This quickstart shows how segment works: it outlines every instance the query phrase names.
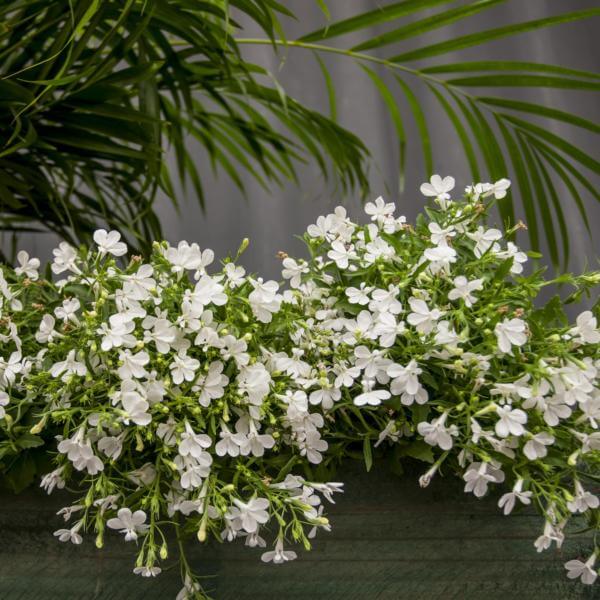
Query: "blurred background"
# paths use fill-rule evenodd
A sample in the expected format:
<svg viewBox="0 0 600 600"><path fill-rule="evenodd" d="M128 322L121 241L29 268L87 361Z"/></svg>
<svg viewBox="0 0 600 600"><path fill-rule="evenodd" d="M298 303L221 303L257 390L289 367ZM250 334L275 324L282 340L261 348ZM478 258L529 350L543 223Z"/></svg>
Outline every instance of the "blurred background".
<svg viewBox="0 0 600 600"><path fill-rule="evenodd" d="M242 239L250 238L250 245L240 262L251 271L260 271L263 276L279 278L280 262L275 253L282 250L294 255L304 255L303 244L296 237L320 215L329 212L338 204L344 204L353 218L363 220L359 194L343 196L325 182L317 167L313 163L300 167L300 185L272 186L269 194L241 169L240 174L248 188L245 198L224 172L214 174L202 149L198 147L194 152L195 163L205 185L206 209L202 212L192 189L179 191L181 202L178 210L165 198L158 198L157 209L166 239L173 243L183 239L214 249L218 258L235 253ZM398 193L398 141L384 103L367 75L354 62L343 56L323 56L337 91L339 123L362 139L372 155L369 177L372 198L382 195L397 205L399 212L412 221L425 202L417 190L426 178L422 155L415 143L406 158L406 184L403 194ZM598 34L600 18L591 18L496 41L460 52L460 60L508 59L547 63L598 72L600 65ZM269 46L244 46L243 50L249 59L266 67L280 80L289 95L324 113L328 112L328 96L322 73L312 53L300 48L281 48L277 56ZM538 18L562 11L589 8L599 5L595 0L525 0L501 5L428 34L420 41L431 43L512 22ZM431 94L425 94L416 80L414 90L429 119L436 173L456 177L458 193L471 182L465 157L452 126ZM573 111L594 122L600 122L600 106L596 93L546 88L528 89L511 89L511 97L541 103L554 108ZM570 271L579 272L586 267L595 267L600 253L600 236L590 237L570 199L566 215L571 248ZM316 3L305 0L289 0L286 4L298 16L297 20L283 19L287 37L293 39L325 25L326 20ZM18 239L17 246L47 260L58 239L51 234L25 234ZM337 21L377 7L377 0L330 0L331 20ZM581 129L569 128L571 141L596 158L598 153L592 135ZM588 196L585 200L593 232L600 224L600 204ZM332 39L331 44L346 47L369 38L362 32ZM407 139L416 140L419 134L411 118L406 118ZM250 22L243 33L244 37L265 37ZM552 132L560 136L569 127L552 121ZM403 51L411 47L411 39L386 49ZM409 111L405 98L398 92L397 100L402 112ZM523 234L519 243L527 248L529 239ZM525 219L522 207L517 205L517 217ZM385 80L391 76L382 69L379 73ZM381 28L373 27L372 36L381 33ZM458 56L447 55L448 61L458 61ZM565 192L557 182L559 197ZM10 239L3 237L3 244L6 248Z"/></svg>

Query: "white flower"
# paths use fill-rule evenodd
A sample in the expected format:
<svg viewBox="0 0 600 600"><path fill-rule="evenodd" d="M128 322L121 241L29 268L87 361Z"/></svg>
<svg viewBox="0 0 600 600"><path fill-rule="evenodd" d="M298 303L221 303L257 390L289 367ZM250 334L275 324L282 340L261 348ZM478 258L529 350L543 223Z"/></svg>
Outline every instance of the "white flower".
<svg viewBox="0 0 600 600"><path fill-rule="evenodd" d="M190 424L186 420L185 425L185 431L181 436L181 440L178 449L181 456L191 456L197 459L202 458L206 453L204 449L211 447L212 442L211 438L205 434L196 434L193 430Z"/></svg>
<svg viewBox="0 0 600 600"><path fill-rule="evenodd" d="M171 263L173 272L180 278L186 270L192 270L201 273L205 271L206 266L210 265L214 259L214 252L209 249L202 252L196 243L189 244L186 240L181 240L176 248L170 247L166 250L165 255L166 259Z"/></svg>
<svg viewBox="0 0 600 600"><path fill-rule="evenodd" d="M122 389L123 390L120 396L121 403L125 414L123 418L124 423L127 424L131 421L137 425L142 426L148 425L152 419L151 415L147 411L149 407L148 403L138 392L133 389L133 382L124 382Z"/></svg>
<svg viewBox="0 0 600 600"><path fill-rule="evenodd" d="M430 177L430 182L421 184L420 189L421 192L424 196L438 198L442 200L446 200L450 198L449 192L455 188L455 181L453 177L447 176L442 179L439 174L435 174Z"/></svg>
<svg viewBox="0 0 600 600"><path fill-rule="evenodd" d="M139 567L135 567L132 572L137 575L141 575L143 577L155 577L161 573L162 569L157 566L150 566L152 567L144 566Z"/></svg>
<svg viewBox="0 0 600 600"><path fill-rule="evenodd" d="M529 460L535 460L539 458L544 458L547 454L547 450L546 446L550 446L554 443L555 439L550 433L544 432L540 432L532 437L525 445L523 448L523 452Z"/></svg>
<svg viewBox="0 0 600 600"><path fill-rule="evenodd" d="M83 540L82 536L78 533L81 528L83 524L83 521L80 521L71 528L69 529L59 529L52 534L62 542L70 542L76 545L80 545Z"/></svg>
<svg viewBox="0 0 600 600"><path fill-rule="evenodd" d="M207 275L202 275L197 283L191 296L193 304L197 306L196 310L199 312L203 311L205 306L212 304L219 306L226 305L228 298L224 291L224 286L219 283L216 279Z"/></svg>
<svg viewBox="0 0 600 600"><path fill-rule="evenodd" d="M123 436L114 437L112 436L105 436L99 440L97 445L99 450L112 460L117 460L122 452L122 448Z"/></svg>
<svg viewBox="0 0 600 600"><path fill-rule="evenodd" d="M264 562L273 562L273 564L282 564L288 561L294 560L297 558L297 554L293 551L285 551L283 547L283 540L279 537L275 546L275 550L266 552L261 555L261 560Z"/></svg>
<svg viewBox="0 0 600 600"><path fill-rule="evenodd" d="M129 315L122 313L117 313L109 317L109 327L105 322L97 329L97 333L103 336L101 347L103 351L107 351L115 347L127 346L131 347L136 344L136 340L132 333L135 328L135 324Z"/></svg>
<svg viewBox="0 0 600 600"><path fill-rule="evenodd" d="M278 294L279 284L272 280L264 282L261 277L256 280L249 280L254 289L247 297L254 315L261 323L267 323L271 322L273 314L279 311L281 304L282 296Z"/></svg>
<svg viewBox="0 0 600 600"><path fill-rule="evenodd" d="M498 468L487 462L473 462L462 477L467 482L464 488L465 492L473 492L476 497L483 497L487 491L487 486L491 483L499 483L503 482L505 477L503 472Z"/></svg>
<svg viewBox="0 0 600 600"><path fill-rule="evenodd" d="M455 300L462 298L467 307L471 307L477 301L477 297L471 293L483 289L483 279L477 279L470 281L469 282L465 276L458 276L453 280L454 288L448 293L448 300Z"/></svg>
<svg viewBox="0 0 600 600"><path fill-rule="evenodd" d="M530 505L532 493L531 491L522 492L522 487L524 482L523 479L518 479L515 484L512 491L503 495L499 500L498 506L503 509L504 516L510 514L514 508L517 499L526 505Z"/></svg>
<svg viewBox="0 0 600 600"><path fill-rule="evenodd" d="M150 525L145 524L146 518L146 513L142 510L137 510L133 514L129 508L120 508L116 518L112 518L107 521L107 526L112 529L119 530L119 532L125 534L125 541L137 540L139 534L146 532Z"/></svg>
<svg viewBox="0 0 600 600"><path fill-rule="evenodd" d="M148 375L148 374L144 367L150 362L150 358L147 352L142 350L133 355L130 350L127 349L119 353L119 360L121 364L116 371L122 380L126 380L135 378L139 379Z"/></svg>
<svg viewBox="0 0 600 600"><path fill-rule="evenodd" d="M252 365L242 367L237 377L237 381L240 392L246 394L250 403L259 406L270 390L271 376L262 363L256 363Z"/></svg>
<svg viewBox="0 0 600 600"><path fill-rule="evenodd" d="M70 375L77 375L81 377L85 376L87 373L87 368L84 362L76 361L76 350L75 349L69 351L68 355L64 361L60 361L52 365L50 369L51 374L54 378L61 376L62 381L66 381Z"/></svg>
<svg viewBox="0 0 600 600"><path fill-rule="evenodd" d="M4 407L8 405L10 400L9 396L8 395L5 391L0 391L0 419L4 418L6 414L5 408Z"/></svg>
<svg viewBox="0 0 600 600"><path fill-rule="evenodd" d="M467 236L476 242L474 249L474 253L477 258L479 258L489 250L496 241L502 238L502 233L497 229L485 229L480 225L475 232L467 232Z"/></svg>
<svg viewBox="0 0 600 600"><path fill-rule="evenodd" d="M76 297L71 299L67 299L63 301L62 306L57 307L54 312L57 318L61 319L65 323L70 321L73 323L78 324L79 320L76 314L80 307L80 302Z"/></svg>
<svg viewBox="0 0 600 600"><path fill-rule="evenodd" d="M80 271L76 265L77 255L77 251L70 245L66 242L61 242L58 247L53 250L54 259L51 268L54 274L59 274L68 270L76 273L80 273Z"/></svg>
<svg viewBox="0 0 600 600"><path fill-rule="evenodd" d="M28 253L22 250L17 253L17 261L19 262L19 266L14 269L16 275L24 275L33 281L37 280L39 276L38 270L40 266L40 260L37 258L30 258Z"/></svg>
<svg viewBox="0 0 600 600"><path fill-rule="evenodd" d="M330 259L334 261L339 269L347 269L349 265L349 261L357 259L357 255L353 245L346 246L341 240L335 240L331 245L331 249L327 255Z"/></svg>
<svg viewBox="0 0 600 600"><path fill-rule="evenodd" d="M568 509L573 513L583 513L590 509L597 509L600 505L600 499L590 492L584 489L579 480L575 480L575 495L573 499L567 503Z"/></svg>
<svg viewBox="0 0 600 600"><path fill-rule="evenodd" d="M188 356L184 353L180 353L179 355L175 355L169 367L171 371L172 379L175 384L179 385L185 381L190 382L194 380L196 371L199 367L200 363L198 360Z"/></svg>
<svg viewBox="0 0 600 600"><path fill-rule="evenodd" d="M224 269L224 273L231 288L235 288L240 286L244 282L245 270L242 266L236 266L235 264L230 262L225 265Z"/></svg>
<svg viewBox="0 0 600 600"><path fill-rule="evenodd" d="M384 313L390 313L396 315L402 312L403 308L401 303L396 299L399 294L399 287L390 284L387 290L381 289L375 289L371 294L372 300L369 305L369 310Z"/></svg>
<svg viewBox="0 0 600 600"><path fill-rule="evenodd" d="M495 430L497 435L502 438L507 437L510 435L520 436L525 433L525 429L523 426L527 421L527 414L523 411L519 409L513 409L509 406L504 407L496 406L496 412L499 418L495 425Z"/></svg>
<svg viewBox="0 0 600 600"><path fill-rule="evenodd" d="M457 252L452 248L445 245L441 245L434 248L429 248L425 250L423 255L426 260L430 261L429 270L431 273L436 274L441 271L448 273L450 269L450 265L456 262L457 258Z"/></svg>
<svg viewBox="0 0 600 600"><path fill-rule="evenodd" d="M422 372L422 370L413 358L405 367L395 363L388 366L386 374L393 378L390 386L390 390L393 395L401 395L401 403L408 406L412 405L415 401L419 404L424 404L428 399L428 395L427 391L420 383L418 377Z"/></svg>
<svg viewBox="0 0 600 600"><path fill-rule="evenodd" d="M260 457L264 455L264 450L272 448L275 444L275 439L269 434L259 434L256 423L246 415L237 421L235 427L237 433L245 437L240 449L240 454L244 456L251 454L256 457Z"/></svg>
<svg viewBox="0 0 600 600"><path fill-rule="evenodd" d="M235 531L243 530L249 533L253 533L257 531L259 525L265 524L269 519L269 514L267 510L270 506L269 501L265 498L252 498L249 502L245 503L238 499L234 498L233 501L234 504L224 516L231 521L231 525Z"/></svg>
<svg viewBox="0 0 600 600"><path fill-rule="evenodd" d="M414 326L419 333L426 334L430 333L433 329L436 321L444 314L441 310L434 308L430 310L424 300L412 297L408 299L412 311L407 318L408 323Z"/></svg>
<svg viewBox="0 0 600 600"><path fill-rule="evenodd" d="M447 245L448 239L456 236L456 231L454 226L452 225L446 228L441 228L439 224L435 222L431 222L428 226L428 228L431 234L430 239L433 244L437 246L443 245Z"/></svg>
<svg viewBox="0 0 600 600"><path fill-rule="evenodd" d="M60 337L60 334L54 329L55 325L55 320L53 316L49 314L45 314L42 319L39 326L39 330L36 332L35 337L36 341L42 344L52 342L55 338Z"/></svg>
<svg viewBox="0 0 600 600"><path fill-rule="evenodd" d="M369 294L375 289L372 287L366 287L366 283L362 282L359 288L351 287L347 288L345 291L346 296L348 297L348 301L352 304L366 305L370 302Z"/></svg>
<svg viewBox="0 0 600 600"><path fill-rule="evenodd" d="M500 352L511 354L512 345L521 347L527 342L526 323L522 320L518 318L506 319L496 325L494 331L497 338L498 345Z"/></svg>
<svg viewBox="0 0 600 600"><path fill-rule="evenodd" d="M405 331L405 324L403 321L397 322L394 314L383 312L378 314L376 323L373 329L373 334L379 337L379 343L384 348L391 348L395 343L397 336L402 335Z"/></svg>
<svg viewBox="0 0 600 600"><path fill-rule="evenodd" d="M443 450L450 450L453 444L452 437L458 435L458 429L455 425L451 425L448 429L445 425L448 413L444 412L441 416L429 422L420 422L417 427L418 432L424 439L426 443L432 446L438 446Z"/></svg>
<svg viewBox="0 0 600 600"><path fill-rule="evenodd" d="M504 198L507 194L507 190L508 190L511 184L510 180L506 178L502 178L490 186L490 190L489 190L488 194L493 194L496 199L500 199Z"/></svg>
<svg viewBox="0 0 600 600"><path fill-rule="evenodd" d="M142 326L145 330L144 337L144 343L153 342L158 352L162 354L168 353L175 342L177 338L177 328L171 322L164 318L151 316L147 316L142 322Z"/></svg>
<svg viewBox="0 0 600 600"><path fill-rule="evenodd" d="M594 552L585 563L579 560L570 560L564 565L567 570L567 577L571 579L581 578L582 584L591 585L597 580L598 573L594 568L596 557L596 553Z"/></svg>
<svg viewBox="0 0 600 600"><path fill-rule="evenodd" d="M215 446L215 451L218 456L224 456L226 455L235 457L240 455L240 449L246 442L246 436L239 433L234 433L230 431L226 424L222 421L221 426L221 430L219 433L220 441Z"/></svg>
<svg viewBox="0 0 600 600"><path fill-rule="evenodd" d="M514 274L519 274L523 272L523 264L528 261L528 257L526 253L519 250L519 249L514 243L509 241L507 244L507 250L504 252L498 253L498 255L504 258L513 258L513 262L511 267L510 272Z"/></svg>
<svg viewBox="0 0 600 600"><path fill-rule="evenodd" d="M94 232L93 237L94 240L98 246L100 255L103 256L107 254L111 254L118 257L127 253L127 245L120 241L122 235L117 231L112 231L108 232L102 228Z"/></svg>
<svg viewBox="0 0 600 600"><path fill-rule="evenodd" d="M8 360L0 357L0 383L4 386L10 386L14 384L16 377L23 369L21 351L12 352Z"/></svg>
<svg viewBox="0 0 600 600"><path fill-rule="evenodd" d="M229 378L222 373L224 366L221 361L212 361L209 366L208 371L205 376L200 376L197 380L197 384L194 388L194 391L201 390L197 400L201 406L208 407L213 399L221 398L224 395L225 387L229 382Z"/></svg>
<svg viewBox="0 0 600 600"><path fill-rule="evenodd" d="M591 311L584 311L577 316L576 323L576 327L570 329L568 333L581 343L588 344L596 344L600 343L600 331L598 328L597 320Z"/></svg>
<svg viewBox="0 0 600 600"><path fill-rule="evenodd" d="M364 210L366 214L371 216L371 221L383 222L392 216L395 211L396 207L394 203L385 203L384 199L381 196L376 199L374 203L370 202L366 203Z"/></svg>
<svg viewBox="0 0 600 600"><path fill-rule="evenodd" d="M301 282L302 274L305 274L309 272L308 266L303 260L297 261L289 257L285 257L282 262L283 268L282 273L283 279L290 279L290 286L293 288L298 288Z"/></svg>
<svg viewBox="0 0 600 600"><path fill-rule="evenodd" d="M392 396L389 391L381 389L373 389L376 383L374 379L365 378L362 382L362 393L354 398L354 404L357 406L365 406L363 405L377 406Z"/></svg>

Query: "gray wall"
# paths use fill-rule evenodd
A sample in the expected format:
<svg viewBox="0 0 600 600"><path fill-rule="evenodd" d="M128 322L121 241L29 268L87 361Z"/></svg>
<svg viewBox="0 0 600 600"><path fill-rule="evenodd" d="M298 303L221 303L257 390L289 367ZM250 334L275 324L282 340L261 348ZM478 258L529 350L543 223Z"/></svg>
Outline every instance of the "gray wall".
<svg viewBox="0 0 600 600"><path fill-rule="evenodd" d="M301 186L275 187L268 194L248 176L243 176L247 183L248 195L247 201L225 175L214 177L201 151L197 155L197 165L205 183L208 207L203 215L191 191L183 192L180 214L163 198L158 205L166 237L170 242L186 239L214 249L218 257L235 252L242 238L249 237L252 243L241 261L251 270L260 270L265 276L277 276L279 267L276 252L280 250L302 254L302 243L294 238L319 216L341 202L346 204L351 214L360 219L361 209L358 197L341 198L330 192L313 164L300 169ZM416 132L404 101L398 93L398 99L405 115L408 135L413 142L407 160L406 192L399 198L396 191L398 155L396 139L383 104L365 73L345 57L325 56L339 95L339 121L363 139L373 155L370 177L373 198L381 194L397 203L401 212L411 219L416 215L423 203L417 187L425 178ZM600 19L596 18L494 42L450 56L444 60L514 59L544 62L598 71L600 60L597 39ZM327 111L327 94L320 71L311 53L301 49L290 49L277 58L269 47L249 46L245 49L249 58L267 67L278 76L289 94L317 109ZM426 41L433 42L500 25L598 5L596 0L515 0L428 35ZM459 188L470 183L464 157L450 125L433 98L415 81L415 90L430 119L436 172L455 175ZM577 111L591 120L600 121L600 108L595 94L549 89L532 91L515 89L512 97L544 102L549 106ZM572 251L571 270L580 271L587 265L593 266L599 254L600 242L587 235L571 201L565 198ZM288 0L287 4L299 15L298 21L285 21L290 39L324 25L324 18L313 0ZM376 7L378 0L330 0L333 19L337 20ZM560 135L567 132L573 142L596 154L593 139L581 130L573 130L554 124L551 131ZM54 242L50 236L29 237L19 243L46 258ZM600 222L600 206L588 198L589 217L597 226ZM354 42L365 39L364 34L339 38L334 41L348 47ZM396 46L381 51L381 56L391 56ZM396 48L409 48L415 41L409 40ZM488 89L482 93L495 96L500 90ZM251 37L260 33L249 29L243 36ZM517 207L518 216L524 217L521 208ZM521 243L527 247L527 238L521 238ZM567 196L559 187L559 195ZM372 34L381 32L375 27Z"/></svg>

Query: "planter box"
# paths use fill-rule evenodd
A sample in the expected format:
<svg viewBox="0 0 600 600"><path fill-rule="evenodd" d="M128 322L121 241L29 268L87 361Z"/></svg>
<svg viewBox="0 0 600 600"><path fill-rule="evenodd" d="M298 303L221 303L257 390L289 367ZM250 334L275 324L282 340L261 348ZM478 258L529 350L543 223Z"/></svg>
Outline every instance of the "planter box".
<svg viewBox="0 0 600 600"><path fill-rule="evenodd" d="M598 589L567 581L562 562L590 549L584 537L568 540L562 550L537 554L532 544L542 528L541 518L530 512L519 512L505 518L496 507L496 497L478 500L461 492L460 482L437 477L428 489L421 491L414 478L398 478L382 468L367 474L355 467L345 476L346 491L328 511L334 530L317 538L311 553L298 549L299 557L295 562L278 566L260 563L261 550L245 548L242 541L229 544L190 544L192 563L209 577L204 584L216 600L454 600L562 600L598 598ZM81 546L60 543L51 535L63 522L55 513L65 496L46 496L36 489L17 496L4 493L0 499L0 598L4 600L92 600L172 599L180 588L178 568L166 569L174 561L166 560L163 573L153 581L132 575L133 549L116 536L109 536L104 550L96 550L92 536L87 536Z"/></svg>

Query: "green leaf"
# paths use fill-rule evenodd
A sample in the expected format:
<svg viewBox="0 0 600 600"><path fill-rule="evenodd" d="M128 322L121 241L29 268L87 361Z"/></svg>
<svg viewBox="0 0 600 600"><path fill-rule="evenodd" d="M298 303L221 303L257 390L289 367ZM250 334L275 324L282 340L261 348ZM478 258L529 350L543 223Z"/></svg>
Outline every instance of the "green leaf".
<svg viewBox="0 0 600 600"><path fill-rule="evenodd" d="M405 159L406 137L401 115L395 99L386 84L375 71L363 65L361 66L369 76L375 85L381 96L387 108L395 128L399 146L399 189L403 190L404 186L405 170Z"/></svg>
<svg viewBox="0 0 600 600"><path fill-rule="evenodd" d="M521 112L524 112L560 121L588 130L594 133L600 134L600 125L578 116L556 109L537 104L504 98L486 97L478 97L477 101L485 104L491 106L510 109Z"/></svg>
<svg viewBox="0 0 600 600"><path fill-rule="evenodd" d="M414 22L381 35L373 37L366 41L352 48L353 51L363 51L381 47L407 39L414 36L421 35L432 30L448 25L458 20L471 16L498 4L505 2L507 0L478 0L469 4L448 10L426 18Z"/></svg>
<svg viewBox="0 0 600 600"><path fill-rule="evenodd" d="M41 437L28 433L23 434L23 435L16 439L15 443L22 449L33 448L38 447L44 445L44 441Z"/></svg>
<svg viewBox="0 0 600 600"><path fill-rule="evenodd" d="M487 75L450 79L445 82L449 85L460 87L530 87L545 88L543 87L596 91L600 90L600 81L588 81L554 76L502 74L504 75Z"/></svg>
<svg viewBox="0 0 600 600"><path fill-rule="evenodd" d="M411 457L424 462L432 464L435 460L433 453L432 447L423 441L417 440L404 447L402 447L401 452L402 455Z"/></svg>
<svg viewBox="0 0 600 600"><path fill-rule="evenodd" d="M371 470L373 462L371 443L370 438L365 437L363 441L363 454L365 466L366 471L369 472Z"/></svg>
<svg viewBox="0 0 600 600"><path fill-rule="evenodd" d="M434 172L433 161L433 157L431 147L431 142L426 119L419 102L409 85L401 78L396 75L396 79L407 99L417 126L421 142L423 152L426 176L429 178Z"/></svg>
<svg viewBox="0 0 600 600"><path fill-rule="evenodd" d="M431 57L446 54L506 37L564 23L571 22L600 15L600 8L594 8L585 10L576 11L550 17L528 21L514 24L470 34L400 54L389 59L393 62L407 62Z"/></svg>
<svg viewBox="0 0 600 600"><path fill-rule="evenodd" d="M438 5L452 2L454 0L404 0L404 1L380 7L374 10L331 24L326 27L307 34L298 39L301 41L308 42L320 41L327 39L360 30L380 24L392 21L404 16Z"/></svg>

